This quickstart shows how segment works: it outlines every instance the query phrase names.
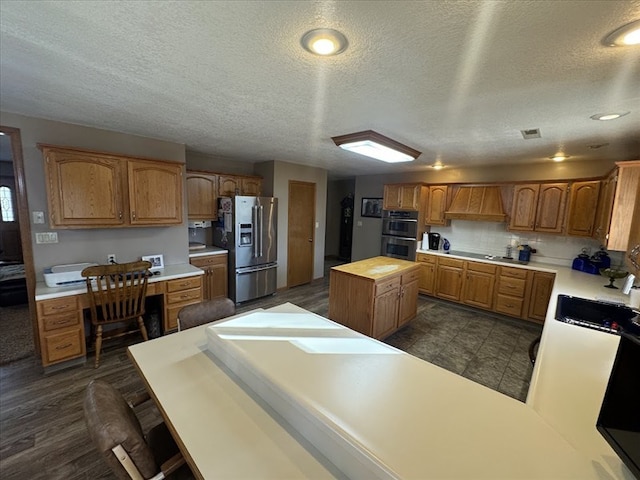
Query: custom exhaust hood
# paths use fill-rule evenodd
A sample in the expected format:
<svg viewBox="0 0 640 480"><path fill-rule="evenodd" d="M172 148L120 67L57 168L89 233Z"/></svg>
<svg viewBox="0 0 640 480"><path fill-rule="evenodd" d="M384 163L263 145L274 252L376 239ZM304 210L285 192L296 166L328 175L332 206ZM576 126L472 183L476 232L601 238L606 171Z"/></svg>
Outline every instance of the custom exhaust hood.
<svg viewBox="0 0 640 480"><path fill-rule="evenodd" d="M445 213L445 218L450 219L459 219L481 221L506 222L506 214L503 207L501 189L499 186L460 186L454 194L454 197L450 207Z"/></svg>

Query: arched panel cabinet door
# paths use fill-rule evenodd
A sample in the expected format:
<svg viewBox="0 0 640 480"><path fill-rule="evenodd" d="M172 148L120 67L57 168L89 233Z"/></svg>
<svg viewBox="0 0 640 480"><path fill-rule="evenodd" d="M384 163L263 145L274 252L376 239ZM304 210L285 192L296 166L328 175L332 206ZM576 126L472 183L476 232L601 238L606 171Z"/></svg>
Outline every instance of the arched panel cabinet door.
<svg viewBox="0 0 640 480"><path fill-rule="evenodd" d="M595 220L601 181L586 181L584 182L575 182L571 185L569 205L567 220L567 235L582 236L592 236L594 229Z"/></svg>

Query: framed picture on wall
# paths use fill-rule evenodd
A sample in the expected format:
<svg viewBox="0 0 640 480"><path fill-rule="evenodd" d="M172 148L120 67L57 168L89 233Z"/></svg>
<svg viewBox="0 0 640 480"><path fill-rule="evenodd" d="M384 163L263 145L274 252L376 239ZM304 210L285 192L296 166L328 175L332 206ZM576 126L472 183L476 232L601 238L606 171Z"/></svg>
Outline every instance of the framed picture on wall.
<svg viewBox="0 0 640 480"><path fill-rule="evenodd" d="M146 261L150 261L151 265L150 271L156 271L161 269L164 267L163 256L162 254L157 254L155 255L151 255L143 256L142 255L141 260Z"/></svg>
<svg viewBox="0 0 640 480"><path fill-rule="evenodd" d="M361 213L361 217L370 217L381 218L382 214L382 206L383 198L362 198Z"/></svg>

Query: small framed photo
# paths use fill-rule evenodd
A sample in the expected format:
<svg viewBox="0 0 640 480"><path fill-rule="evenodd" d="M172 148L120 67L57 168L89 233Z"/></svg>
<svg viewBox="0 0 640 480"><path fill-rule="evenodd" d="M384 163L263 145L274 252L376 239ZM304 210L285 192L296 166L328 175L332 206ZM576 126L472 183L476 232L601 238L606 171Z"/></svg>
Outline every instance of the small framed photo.
<svg viewBox="0 0 640 480"><path fill-rule="evenodd" d="M164 268L163 254L157 254L153 255L149 255L140 257L142 261L148 261L152 264L151 265L150 271L156 271Z"/></svg>
<svg viewBox="0 0 640 480"><path fill-rule="evenodd" d="M362 198L361 213L361 217L372 217L381 218L382 212L383 198Z"/></svg>

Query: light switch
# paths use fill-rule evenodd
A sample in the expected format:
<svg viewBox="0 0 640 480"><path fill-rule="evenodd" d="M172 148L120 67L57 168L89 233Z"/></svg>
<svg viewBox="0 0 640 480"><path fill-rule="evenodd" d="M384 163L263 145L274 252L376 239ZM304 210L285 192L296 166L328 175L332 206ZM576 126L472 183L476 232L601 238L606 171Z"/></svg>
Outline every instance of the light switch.
<svg viewBox="0 0 640 480"><path fill-rule="evenodd" d="M315 228L318 229L319 227L319 222L315 222Z"/></svg>
<svg viewBox="0 0 640 480"><path fill-rule="evenodd" d="M362 221L357 221L357 227L362 227Z"/></svg>
<svg viewBox="0 0 640 480"><path fill-rule="evenodd" d="M34 224L44 224L44 212L40 211L33 211L32 214L32 219Z"/></svg>

